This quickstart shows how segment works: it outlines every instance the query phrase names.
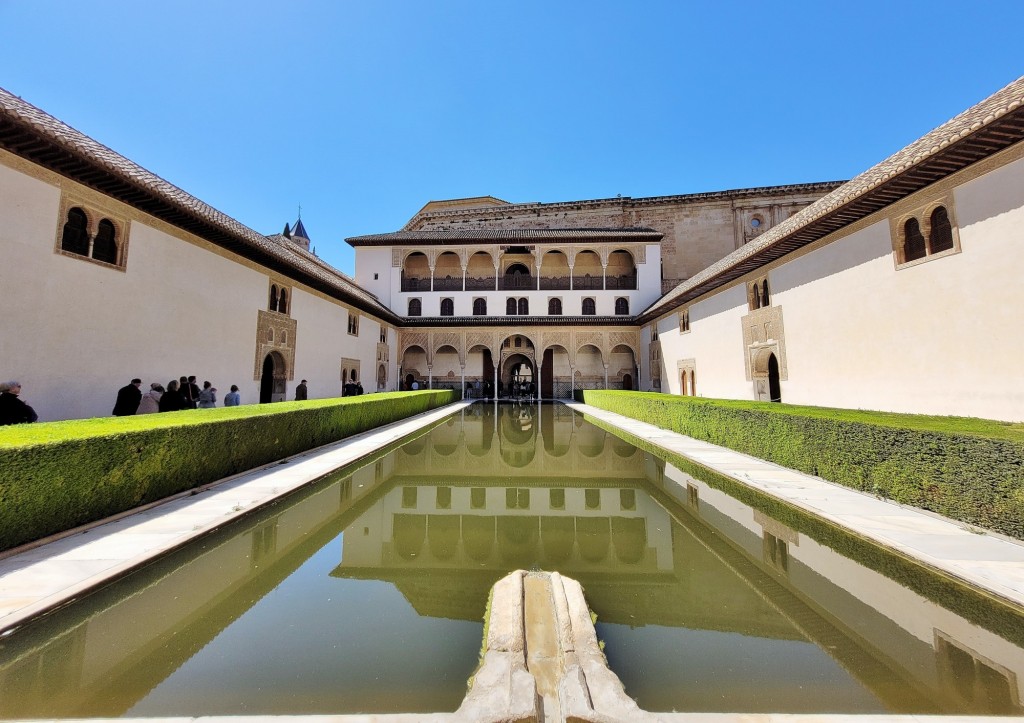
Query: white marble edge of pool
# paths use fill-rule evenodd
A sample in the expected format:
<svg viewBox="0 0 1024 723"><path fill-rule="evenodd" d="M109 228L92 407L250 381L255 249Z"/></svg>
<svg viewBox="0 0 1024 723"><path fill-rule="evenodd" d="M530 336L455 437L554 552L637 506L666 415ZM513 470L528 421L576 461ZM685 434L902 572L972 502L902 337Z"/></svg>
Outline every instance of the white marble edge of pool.
<svg viewBox="0 0 1024 723"><path fill-rule="evenodd" d="M1024 542L986 531L943 517L849 488L760 459L673 432L618 414L580 403L566 402L569 407L622 429L663 449L683 455L712 470L831 522L854 533L1017 606L1024 607Z"/></svg>

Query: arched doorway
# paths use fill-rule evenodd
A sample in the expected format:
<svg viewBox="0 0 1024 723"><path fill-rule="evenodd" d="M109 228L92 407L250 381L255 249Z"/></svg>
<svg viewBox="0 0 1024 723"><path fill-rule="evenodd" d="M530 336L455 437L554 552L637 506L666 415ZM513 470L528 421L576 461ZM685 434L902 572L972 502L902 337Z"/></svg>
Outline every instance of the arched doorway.
<svg viewBox="0 0 1024 723"><path fill-rule="evenodd" d="M632 390L633 387L632 382L632 376L628 373L623 375L622 380L622 390Z"/></svg>
<svg viewBox="0 0 1024 723"><path fill-rule="evenodd" d="M285 400L287 373L285 361L281 354L277 351L268 353L263 363L260 386L260 404Z"/></svg>
<svg viewBox="0 0 1024 723"><path fill-rule="evenodd" d="M527 397L532 398L536 396L536 371L532 362L529 358L521 354L513 354L506 358L500 374L500 379L505 396L518 398Z"/></svg>
<svg viewBox="0 0 1024 723"><path fill-rule="evenodd" d="M768 369L769 397L771 402L781 402L781 390L778 360L773 352L768 359Z"/></svg>

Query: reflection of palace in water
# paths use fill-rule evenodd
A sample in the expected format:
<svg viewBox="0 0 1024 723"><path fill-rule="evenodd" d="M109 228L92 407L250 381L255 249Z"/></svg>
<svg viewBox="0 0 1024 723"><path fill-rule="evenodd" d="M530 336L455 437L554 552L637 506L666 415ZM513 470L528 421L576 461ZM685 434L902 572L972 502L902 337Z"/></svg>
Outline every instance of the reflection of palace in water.
<svg viewBox="0 0 1024 723"><path fill-rule="evenodd" d="M393 584L422 616L479 621L484 613L489 587L508 570L521 567L553 569L580 580L601 623L726 632L755 638L814 642L892 711L1019 713L1024 671L1024 625L1002 624L999 634L931 601L865 564L851 559L586 422L561 405L501 406L478 404L430 429L407 445L282 501L263 514L205 540L198 552L168 558L56 615L0 644L0 717L116 715L128 710L181 665L216 638L322 548L339 545L332 577L380 580Z"/></svg>

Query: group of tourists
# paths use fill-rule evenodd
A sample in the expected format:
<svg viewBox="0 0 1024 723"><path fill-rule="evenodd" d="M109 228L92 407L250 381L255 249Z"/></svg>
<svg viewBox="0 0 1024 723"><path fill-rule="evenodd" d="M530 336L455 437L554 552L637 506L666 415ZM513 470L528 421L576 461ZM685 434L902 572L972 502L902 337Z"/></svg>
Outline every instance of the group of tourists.
<svg viewBox="0 0 1024 723"><path fill-rule="evenodd" d="M135 378L127 385L118 390L117 397L112 413L116 416L123 416L194 409L215 408L217 401L217 389L208 381L204 381L202 390L198 385L196 376L183 376L176 380L172 379L165 387L158 382L151 383L149 391L144 394L141 390L142 383L141 379ZM224 406L237 406L241 403L238 385L232 385L229 393L225 395L223 402Z"/></svg>

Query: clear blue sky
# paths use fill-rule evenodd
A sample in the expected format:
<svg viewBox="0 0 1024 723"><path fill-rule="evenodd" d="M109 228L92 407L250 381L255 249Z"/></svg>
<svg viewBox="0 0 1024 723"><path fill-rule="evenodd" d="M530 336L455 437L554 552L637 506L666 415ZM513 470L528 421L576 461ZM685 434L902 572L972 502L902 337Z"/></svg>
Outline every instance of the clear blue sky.
<svg viewBox="0 0 1024 723"><path fill-rule="evenodd" d="M638 197L851 178L1024 73L1024 2L735 2L409 2L318 0L219 2L0 0L0 85L263 234L278 232L296 217L298 206L319 255L346 273L354 270L347 236L397 230L430 199L493 195L511 202L546 202L622 196Z"/></svg>

